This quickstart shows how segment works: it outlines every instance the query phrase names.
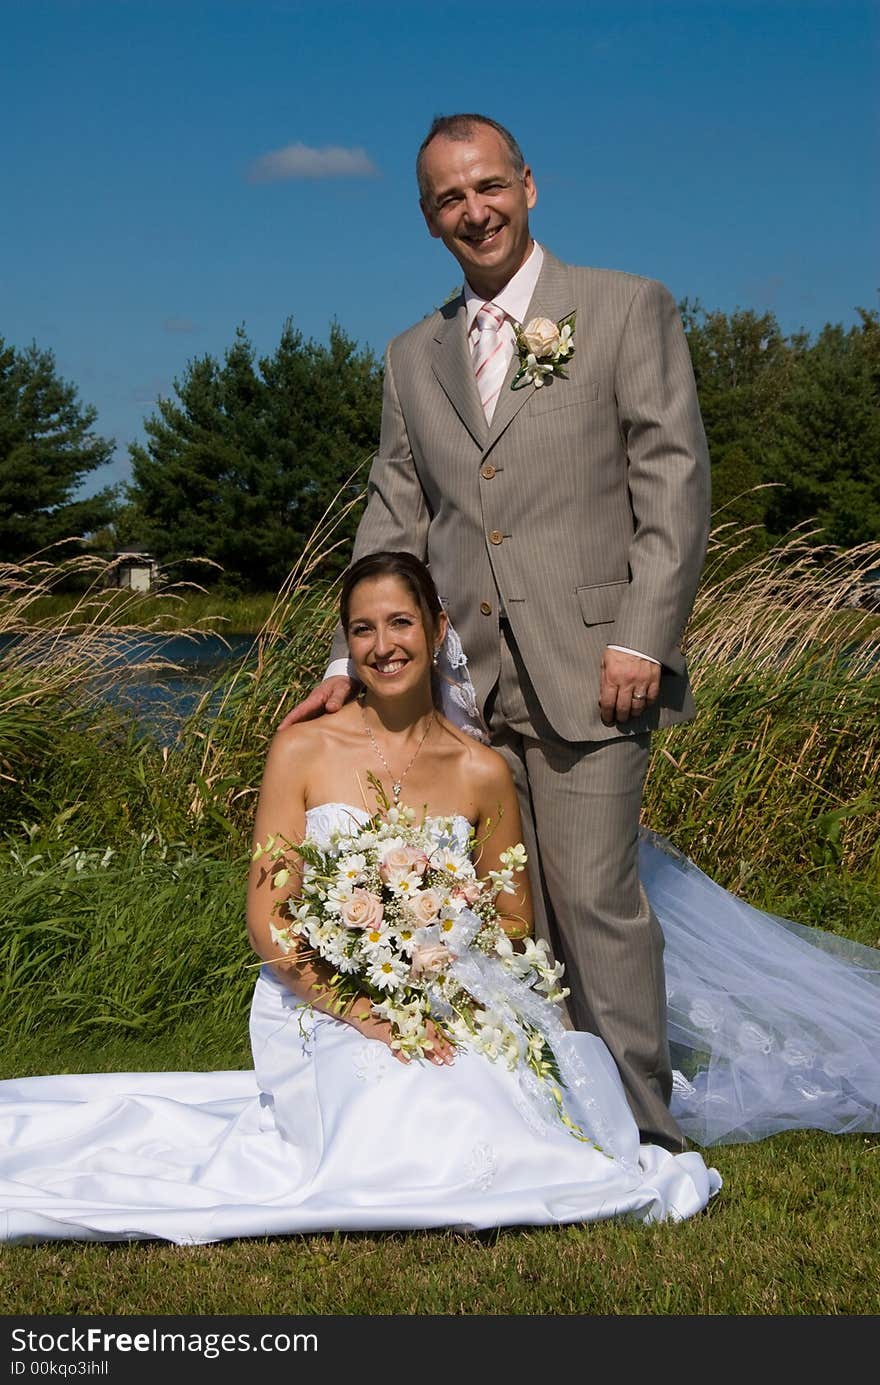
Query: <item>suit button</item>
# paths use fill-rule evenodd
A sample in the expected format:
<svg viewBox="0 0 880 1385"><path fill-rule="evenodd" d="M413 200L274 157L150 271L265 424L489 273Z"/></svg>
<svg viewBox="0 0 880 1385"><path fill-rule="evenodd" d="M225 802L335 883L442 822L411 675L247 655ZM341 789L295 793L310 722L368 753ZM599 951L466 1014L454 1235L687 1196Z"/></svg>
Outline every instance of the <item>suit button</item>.
<svg viewBox="0 0 880 1385"><path fill-rule="evenodd" d="M491 463L486 463L481 469L481 475L483 479L490 480L494 478L496 474L496 470Z"/></svg>
<svg viewBox="0 0 880 1385"><path fill-rule="evenodd" d="M494 545L500 545L503 541L503 535L499 530L494 530L489 533L489 540Z"/></svg>
<svg viewBox="0 0 880 1385"><path fill-rule="evenodd" d="M492 612L492 608L489 602L483 601L480 605L480 612L485 616L489 616Z"/></svg>

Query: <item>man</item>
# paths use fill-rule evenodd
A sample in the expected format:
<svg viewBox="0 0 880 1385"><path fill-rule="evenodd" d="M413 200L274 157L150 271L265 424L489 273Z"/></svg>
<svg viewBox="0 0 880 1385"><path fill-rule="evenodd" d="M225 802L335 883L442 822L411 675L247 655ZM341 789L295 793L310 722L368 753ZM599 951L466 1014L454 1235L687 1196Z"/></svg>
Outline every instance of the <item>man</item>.
<svg viewBox="0 0 880 1385"><path fill-rule="evenodd" d="M355 540L354 559L377 549L407 549L426 559L463 644L492 743L506 756L517 782L536 888L540 881L550 907L539 927L563 956L574 1025L601 1034L615 1058L643 1138L679 1151L685 1142L668 1109L671 1087L660 930L637 879L637 830L652 729L688 718L693 710L680 643L703 563L708 525L708 458L687 345L674 301L661 285L632 275L566 266L531 240L528 215L538 196L532 174L510 132L483 115L458 115L436 119L417 156L420 203L430 234L442 240L465 273L463 294L393 341L387 355L381 440L370 478L369 501ZM331 665L327 678L287 720L339 709L353 685ZM523 342L512 327L544 318ZM560 327L574 321L569 353Z"/></svg>

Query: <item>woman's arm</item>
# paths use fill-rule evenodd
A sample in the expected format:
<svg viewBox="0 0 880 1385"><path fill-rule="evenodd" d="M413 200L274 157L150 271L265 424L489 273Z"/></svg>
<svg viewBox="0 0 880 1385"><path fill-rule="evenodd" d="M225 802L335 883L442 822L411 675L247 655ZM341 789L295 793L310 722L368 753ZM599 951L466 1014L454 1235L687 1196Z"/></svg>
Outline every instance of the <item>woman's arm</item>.
<svg viewBox="0 0 880 1385"><path fill-rule="evenodd" d="M276 858L268 848L274 840L277 849L300 843L305 835L305 797L312 736L300 727L277 731L269 749L261 784L252 835L252 858L248 879L246 914L249 940L253 949L264 961L277 964L274 969L279 978L296 994L310 1001L315 1001L305 957L285 952L272 936L272 926L283 927L290 919L282 910L286 901L297 894L301 883L301 861L295 850L285 850L283 856ZM264 854L253 860L258 848L264 848ZM288 872L285 880L281 875L282 870Z"/></svg>
<svg viewBox="0 0 880 1385"><path fill-rule="evenodd" d="M519 803L512 777L505 761L497 752L486 749L485 772L479 777L479 814L476 832L478 845L475 863L479 876L484 877L503 868L502 853L523 842ZM499 892L495 901L503 928L511 940L527 936L532 932L533 912L528 868L513 876L514 893Z"/></svg>
<svg viewBox="0 0 880 1385"><path fill-rule="evenodd" d="M246 913L250 944L259 957L271 964L280 981L310 1006L356 1028L367 1037L391 1044L391 1025L373 1015L371 999L366 995L357 996L342 1012L338 1007L330 984L334 969L315 954L304 941L294 938L294 949L288 953L272 938L272 926L284 927L290 917L281 910L287 900L298 893L302 877L300 856L293 850L287 850L282 858L275 858L268 852L250 863ZM253 829L253 853L274 838L279 846L301 843L306 831L306 790L312 762L321 754L320 735L315 726L293 726L276 732L269 751L263 775ZM432 1057L435 1062L451 1062L452 1048L431 1026L435 1047ZM394 1056L406 1063L410 1060L393 1049ZM288 872L282 883L275 884L282 872Z"/></svg>

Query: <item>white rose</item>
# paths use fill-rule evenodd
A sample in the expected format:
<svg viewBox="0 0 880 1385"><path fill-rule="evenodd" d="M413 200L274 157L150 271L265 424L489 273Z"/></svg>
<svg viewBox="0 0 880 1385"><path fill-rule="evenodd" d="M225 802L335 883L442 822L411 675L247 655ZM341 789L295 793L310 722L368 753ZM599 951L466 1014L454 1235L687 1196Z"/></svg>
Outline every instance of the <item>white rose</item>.
<svg viewBox="0 0 880 1385"><path fill-rule="evenodd" d="M343 903L340 911L342 920L347 927L365 929L378 928L383 916L383 906L379 898L372 893L362 888L355 888L349 898Z"/></svg>
<svg viewBox="0 0 880 1385"><path fill-rule="evenodd" d="M529 351L539 358L553 354L560 342L560 334L556 323L546 318L533 318L522 331L522 337Z"/></svg>
<svg viewBox="0 0 880 1385"><path fill-rule="evenodd" d="M420 925L427 926L436 920L442 901L439 892L433 889L426 889L412 896L408 902L408 909Z"/></svg>

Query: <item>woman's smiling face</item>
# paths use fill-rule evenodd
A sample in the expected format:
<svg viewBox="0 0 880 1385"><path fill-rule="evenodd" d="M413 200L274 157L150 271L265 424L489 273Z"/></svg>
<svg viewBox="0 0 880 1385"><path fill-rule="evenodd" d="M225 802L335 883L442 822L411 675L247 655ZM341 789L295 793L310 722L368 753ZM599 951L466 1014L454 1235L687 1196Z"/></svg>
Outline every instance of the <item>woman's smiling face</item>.
<svg viewBox="0 0 880 1385"><path fill-rule="evenodd" d="M361 580L354 589L350 597L347 636L350 654L356 676L367 688L381 693L410 691L422 681L429 683L435 641L442 639L443 630L429 630L419 602L406 583L396 575L383 575ZM441 616L437 627L446 619Z"/></svg>

